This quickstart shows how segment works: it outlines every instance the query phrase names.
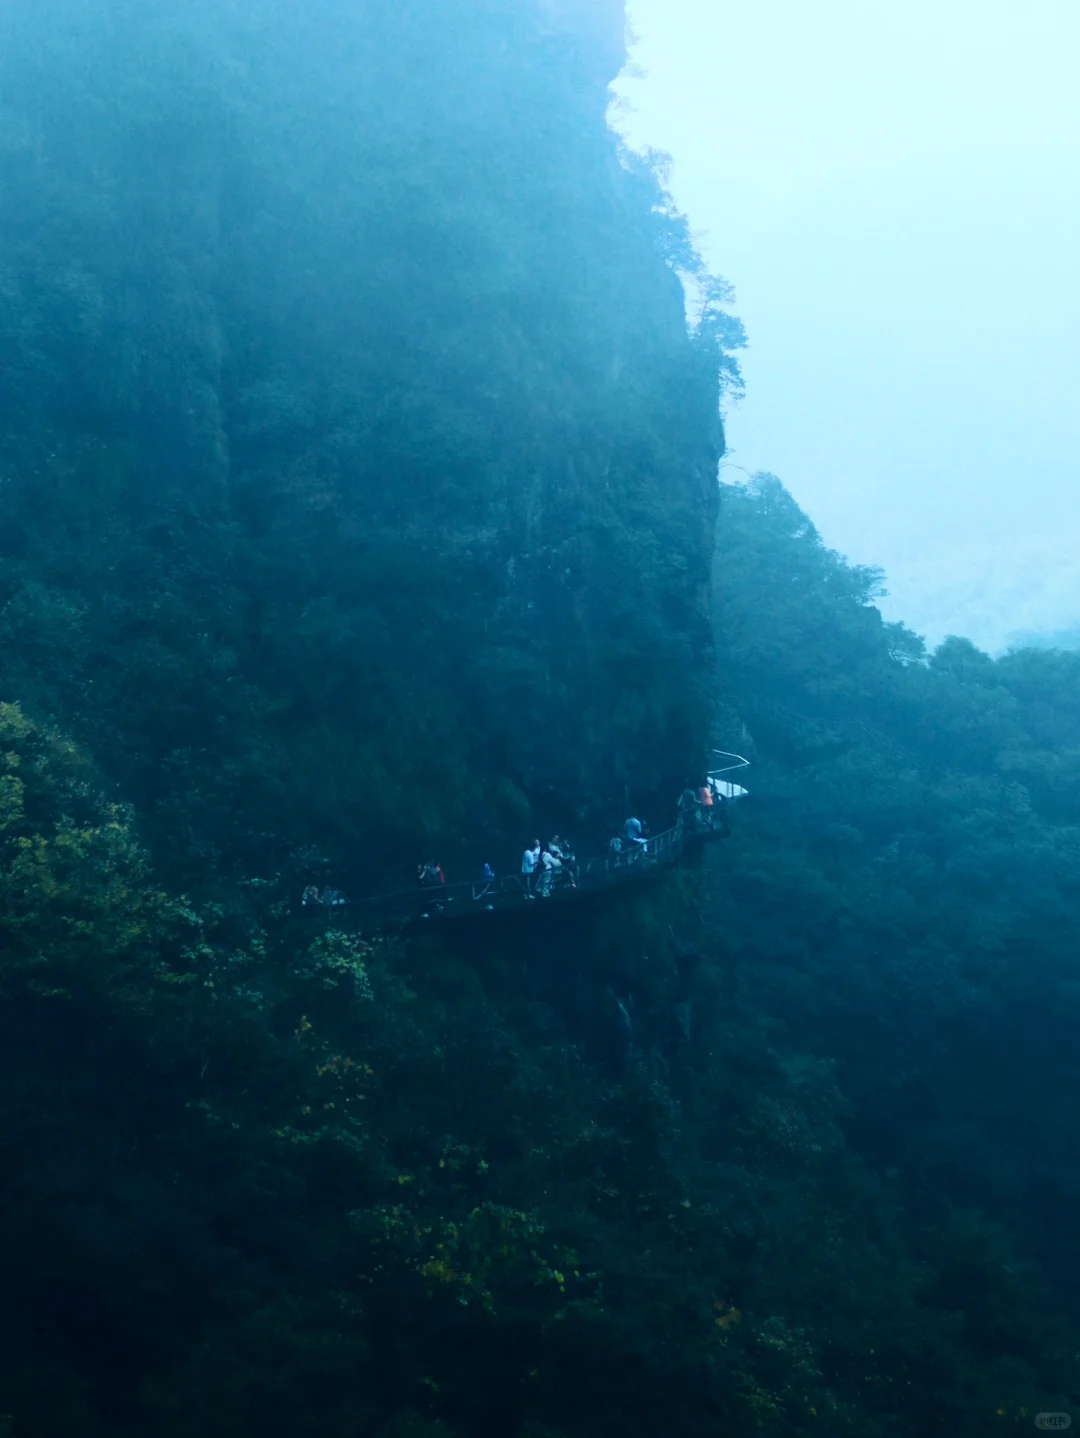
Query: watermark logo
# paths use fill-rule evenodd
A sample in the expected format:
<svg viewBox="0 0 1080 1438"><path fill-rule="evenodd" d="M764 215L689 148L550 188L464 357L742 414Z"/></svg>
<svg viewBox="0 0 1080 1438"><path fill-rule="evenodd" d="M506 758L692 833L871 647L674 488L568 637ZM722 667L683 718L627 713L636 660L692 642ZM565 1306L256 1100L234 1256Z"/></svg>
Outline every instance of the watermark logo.
<svg viewBox="0 0 1080 1438"><path fill-rule="evenodd" d="M1068 1413L1056 1412L1044 1412L1036 1415L1034 1422L1036 1428L1043 1431L1062 1432L1070 1428L1072 1424L1072 1418Z"/></svg>

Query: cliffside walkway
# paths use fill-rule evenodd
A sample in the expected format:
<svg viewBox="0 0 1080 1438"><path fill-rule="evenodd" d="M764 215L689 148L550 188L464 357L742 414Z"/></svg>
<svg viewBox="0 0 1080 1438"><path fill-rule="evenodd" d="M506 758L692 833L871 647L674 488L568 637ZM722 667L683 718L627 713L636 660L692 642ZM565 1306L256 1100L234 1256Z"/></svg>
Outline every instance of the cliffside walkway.
<svg viewBox="0 0 1080 1438"><path fill-rule="evenodd" d="M750 766L741 756L716 751L715 757L736 761L723 767L709 770L707 780L715 802L681 815L673 826L648 838L646 847L623 840L623 847L563 868L545 892L540 873L535 874L531 886L522 873L504 875L486 884L482 881L417 887L408 891L365 897L348 905L349 916L361 933L466 919L509 910L571 902L601 890L644 882L658 871L677 865L688 848L727 833L726 806L748 793L729 776Z"/></svg>

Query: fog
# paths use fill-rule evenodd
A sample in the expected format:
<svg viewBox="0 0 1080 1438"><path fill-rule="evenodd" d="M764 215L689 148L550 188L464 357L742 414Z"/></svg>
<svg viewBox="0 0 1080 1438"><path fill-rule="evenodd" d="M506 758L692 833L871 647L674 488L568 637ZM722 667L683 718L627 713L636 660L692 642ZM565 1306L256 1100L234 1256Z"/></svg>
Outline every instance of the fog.
<svg viewBox="0 0 1080 1438"><path fill-rule="evenodd" d="M778 473L832 546L887 573L886 611L933 639L960 632L995 650L1017 633L1065 629L1080 619L1080 411L1073 399L1080 373L1075 336L1080 325L1076 151L1080 130L1080 88L1074 83L1080 16L1074 0L915 0L901 8L839 0L808 7L795 0L759 0L751 7L704 0L631 0L635 63L646 74L621 80L614 118L634 144L668 150L675 160L671 186L711 265L733 283L751 344L743 362L748 395L729 415L728 479L763 468Z"/></svg>

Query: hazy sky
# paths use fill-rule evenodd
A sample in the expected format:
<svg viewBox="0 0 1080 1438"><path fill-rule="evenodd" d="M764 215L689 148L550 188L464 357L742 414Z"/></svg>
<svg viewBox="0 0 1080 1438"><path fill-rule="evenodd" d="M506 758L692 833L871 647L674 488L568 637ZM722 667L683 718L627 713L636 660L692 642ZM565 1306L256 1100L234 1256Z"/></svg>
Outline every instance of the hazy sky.
<svg viewBox="0 0 1080 1438"><path fill-rule="evenodd" d="M617 88L632 108L614 117L635 144L667 149L675 159L672 188L712 266L732 282L752 346L742 361L749 393L728 419L731 462L779 474L834 548L887 571L889 612L934 639L956 631L996 649L1017 629L1065 627L1080 620L1080 181L1080 0L816 0L630 0L641 79L625 78Z"/></svg>

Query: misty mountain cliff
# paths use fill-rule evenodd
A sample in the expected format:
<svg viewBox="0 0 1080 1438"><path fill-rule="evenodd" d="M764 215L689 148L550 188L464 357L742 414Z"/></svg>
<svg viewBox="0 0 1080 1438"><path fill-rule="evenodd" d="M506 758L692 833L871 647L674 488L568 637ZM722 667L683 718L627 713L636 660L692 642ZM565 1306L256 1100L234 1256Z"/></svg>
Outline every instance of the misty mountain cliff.
<svg viewBox="0 0 1080 1438"><path fill-rule="evenodd" d="M677 268L697 264L684 228L647 164L624 154L606 123L607 85L624 60L622 6L500 0L361 5L248 2L147 6L115 0L54 0L0 20L0 170L6 226L0 246L0 372L3 376L0 677L4 692L80 736L178 864L280 865L287 846L354 858L414 859L418 837L490 843L542 819L608 820L627 799L669 794L701 766L712 677L707 595L721 437L717 402L722 353L706 327L688 334Z"/></svg>
<svg viewBox="0 0 1080 1438"><path fill-rule="evenodd" d="M662 166L624 152L606 124L607 85L624 59L622 4L587 0L41 0L0 10L0 1145L0 1438L667 1438L876 1438L1031 1431L1031 1414L1080 1408L1080 1166L1074 1161L1080 1015L1080 654L1023 650L995 660L958 638L935 649L879 614L880 574L833 555L776 478L719 487L719 400L743 335L664 190ZM579 838L633 811L667 815L713 736L753 757L752 797L671 867L641 862L625 882L489 913L478 895L469 922L373 933L353 908L298 903L300 875L323 875L355 894L384 868L404 886L417 858L503 862L510 843L573 821Z"/></svg>

